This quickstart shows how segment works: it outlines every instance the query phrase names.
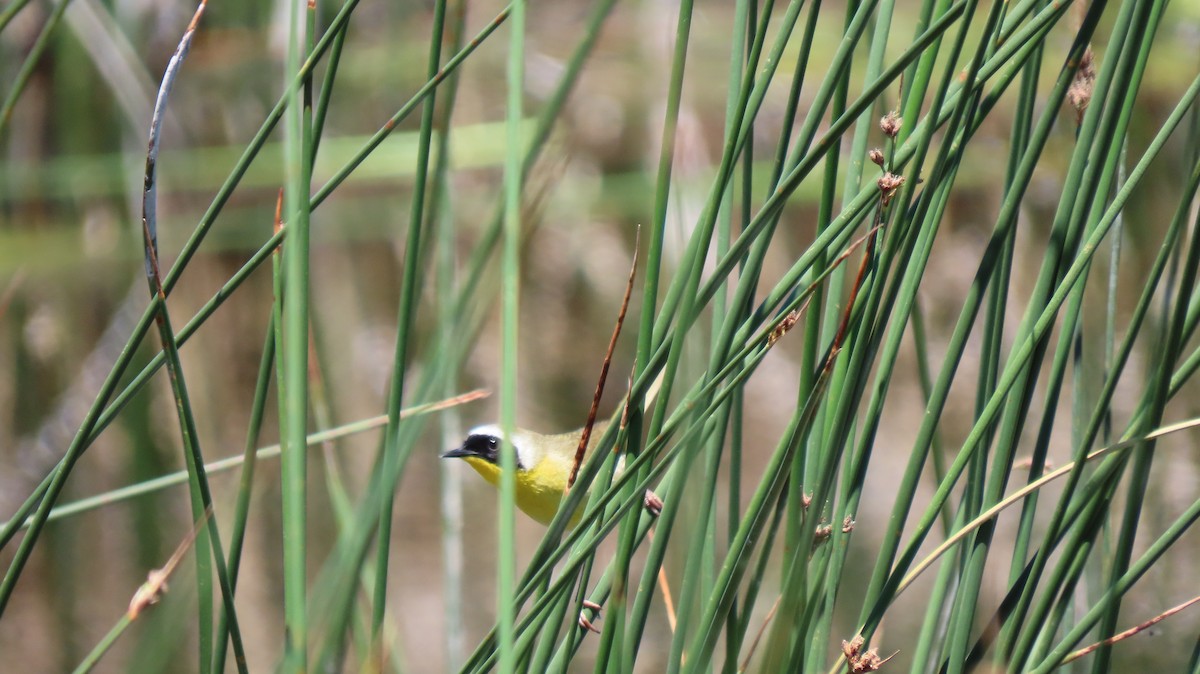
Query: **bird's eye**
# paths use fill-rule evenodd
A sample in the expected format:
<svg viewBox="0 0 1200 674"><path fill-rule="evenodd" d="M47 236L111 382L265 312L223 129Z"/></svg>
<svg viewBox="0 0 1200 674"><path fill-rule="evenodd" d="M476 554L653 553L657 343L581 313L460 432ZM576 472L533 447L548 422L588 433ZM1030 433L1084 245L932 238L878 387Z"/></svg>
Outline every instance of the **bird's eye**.
<svg viewBox="0 0 1200 674"><path fill-rule="evenodd" d="M498 444L497 438L493 437L489 437L487 441L489 448L493 449L497 448Z"/></svg>

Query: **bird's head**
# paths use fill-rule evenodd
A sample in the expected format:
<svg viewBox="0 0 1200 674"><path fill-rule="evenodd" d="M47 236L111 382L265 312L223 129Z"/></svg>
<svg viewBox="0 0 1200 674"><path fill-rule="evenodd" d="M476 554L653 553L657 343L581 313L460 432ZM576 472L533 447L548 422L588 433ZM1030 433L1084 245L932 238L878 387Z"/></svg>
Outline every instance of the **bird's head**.
<svg viewBox="0 0 1200 674"><path fill-rule="evenodd" d="M441 458L462 458L486 478L493 482L498 478L500 471L503 432L498 425L489 424L472 429L461 445L443 453ZM540 459L538 447L531 434L518 429L513 431L510 441L515 453L515 464L518 471L524 471L538 464Z"/></svg>

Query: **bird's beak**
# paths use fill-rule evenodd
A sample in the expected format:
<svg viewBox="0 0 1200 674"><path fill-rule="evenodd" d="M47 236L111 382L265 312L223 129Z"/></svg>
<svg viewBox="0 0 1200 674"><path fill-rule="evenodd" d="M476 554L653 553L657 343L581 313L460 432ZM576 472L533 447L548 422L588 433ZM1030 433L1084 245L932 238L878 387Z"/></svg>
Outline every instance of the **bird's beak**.
<svg viewBox="0 0 1200 674"><path fill-rule="evenodd" d="M477 455L464 447L456 447L458 448L451 449L441 454L441 458L463 458Z"/></svg>

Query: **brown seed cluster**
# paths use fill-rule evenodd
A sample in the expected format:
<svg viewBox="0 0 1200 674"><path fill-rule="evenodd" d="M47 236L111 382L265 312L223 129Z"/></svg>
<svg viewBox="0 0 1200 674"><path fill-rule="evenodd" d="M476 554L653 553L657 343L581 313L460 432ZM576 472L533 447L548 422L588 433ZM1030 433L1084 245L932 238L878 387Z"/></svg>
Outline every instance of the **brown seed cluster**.
<svg viewBox="0 0 1200 674"><path fill-rule="evenodd" d="M1089 105L1095 86L1096 74L1094 60L1094 53L1089 45L1085 50L1073 81L1067 93L1067 98L1077 114L1077 122L1081 122L1083 113Z"/></svg>
<svg viewBox="0 0 1200 674"><path fill-rule="evenodd" d="M772 346L797 324L801 313L797 310L791 312L773 329L768 338L768 347Z"/></svg>
<svg viewBox="0 0 1200 674"><path fill-rule="evenodd" d="M892 110L880 120L880 130L889 138L895 138L902 127L903 121L896 110Z"/></svg>
<svg viewBox="0 0 1200 674"><path fill-rule="evenodd" d="M877 180L877 185L881 193L881 197L883 206L889 205L896 192L905 182L905 177L901 175L897 175L890 172L887 172Z"/></svg>
<svg viewBox="0 0 1200 674"><path fill-rule="evenodd" d="M892 658L895 654L886 658L881 658L875 648L863 652L864 640L861 635L856 635L850 642L842 641L842 650L850 666L850 671L856 674L860 674L878 671L882 665Z"/></svg>
<svg viewBox="0 0 1200 674"><path fill-rule="evenodd" d="M147 581L135 592L127 610L129 620L136 620L145 609L158 603L161 598L168 590L167 581L169 570L157 569L150 571Z"/></svg>
<svg viewBox="0 0 1200 674"><path fill-rule="evenodd" d="M881 205L886 208L905 181L905 176L892 173L889 169L887 158L881 149L875 148L868 152L868 160L885 170L884 174L877 180L877 185L880 191ZM896 138L903 125L903 121L897 110L892 110L880 119L879 128L886 137L891 140L891 145L894 149Z"/></svg>
<svg viewBox="0 0 1200 674"><path fill-rule="evenodd" d="M831 524L821 523L815 528L813 544L814 548L830 539L832 535L833 528ZM842 532L848 534L852 532L856 522L848 515L844 519L841 528Z"/></svg>

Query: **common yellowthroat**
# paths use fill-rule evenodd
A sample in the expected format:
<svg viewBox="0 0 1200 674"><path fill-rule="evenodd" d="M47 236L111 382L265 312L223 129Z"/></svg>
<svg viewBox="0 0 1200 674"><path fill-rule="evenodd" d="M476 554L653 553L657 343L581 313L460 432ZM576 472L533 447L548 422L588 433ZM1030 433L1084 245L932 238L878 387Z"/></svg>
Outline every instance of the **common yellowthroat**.
<svg viewBox="0 0 1200 674"><path fill-rule="evenodd" d="M516 505L529 516L547 526L559 509L570 474L583 429L565 433L549 435L516 428L511 436L516 462ZM498 485L501 476L500 455L503 433L497 425L484 425L471 430L463 444L442 454L442 458L462 458L485 479L494 485ZM590 455L610 422L596 421L585 454L585 460ZM661 511L662 503L654 493L647 491L645 501L646 508L656 515ZM568 524L572 527L578 522L583 510L581 505Z"/></svg>

